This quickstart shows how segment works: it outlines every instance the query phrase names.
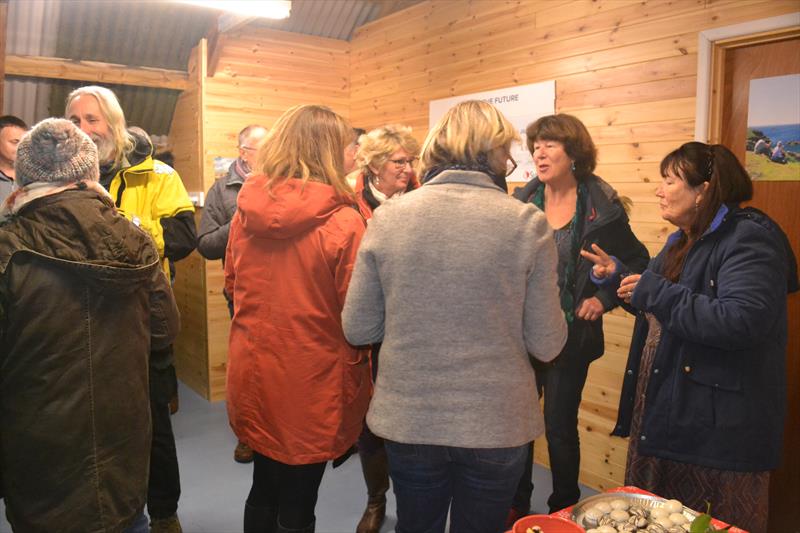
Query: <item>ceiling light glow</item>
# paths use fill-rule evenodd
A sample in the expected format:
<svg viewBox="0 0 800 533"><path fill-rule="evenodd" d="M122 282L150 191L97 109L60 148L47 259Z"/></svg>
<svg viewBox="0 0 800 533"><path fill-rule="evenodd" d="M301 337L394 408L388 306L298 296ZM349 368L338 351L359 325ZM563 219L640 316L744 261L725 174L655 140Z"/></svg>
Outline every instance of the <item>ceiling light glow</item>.
<svg viewBox="0 0 800 533"><path fill-rule="evenodd" d="M188 4L220 10L225 12L248 17L257 17L275 19L285 19L289 17L291 12L291 0L177 0L181 3Z"/></svg>

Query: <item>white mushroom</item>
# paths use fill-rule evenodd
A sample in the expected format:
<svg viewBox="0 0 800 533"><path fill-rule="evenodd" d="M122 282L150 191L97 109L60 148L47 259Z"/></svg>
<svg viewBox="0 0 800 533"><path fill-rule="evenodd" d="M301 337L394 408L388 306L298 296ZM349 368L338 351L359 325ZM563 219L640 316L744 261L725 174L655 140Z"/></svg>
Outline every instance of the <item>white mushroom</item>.
<svg viewBox="0 0 800 533"><path fill-rule="evenodd" d="M610 502L611 509L627 511L629 507L629 503L624 499L615 499Z"/></svg>
<svg viewBox="0 0 800 533"><path fill-rule="evenodd" d="M653 521L656 521L661 518L666 518L669 516L670 512L666 509L662 507L658 507L651 510L650 512L650 516Z"/></svg>
<svg viewBox="0 0 800 533"><path fill-rule="evenodd" d="M604 514L608 514L612 509L611 505L607 502L603 501L601 501L594 506L594 508L599 510Z"/></svg>
<svg viewBox="0 0 800 533"><path fill-rule="evenodd" d="M669 515L669 519L676 525L682 525L686 523L688 523L688 519L681 513L680 512L676 512Z"/></svg>
<svg viewBox="0 0 800 533"><path fill-rule="evenodd" d="M671 527L673 524L671 520L667 517L663 517L665 518L659 518L654 521L656 523L667 529Z"/></svg>

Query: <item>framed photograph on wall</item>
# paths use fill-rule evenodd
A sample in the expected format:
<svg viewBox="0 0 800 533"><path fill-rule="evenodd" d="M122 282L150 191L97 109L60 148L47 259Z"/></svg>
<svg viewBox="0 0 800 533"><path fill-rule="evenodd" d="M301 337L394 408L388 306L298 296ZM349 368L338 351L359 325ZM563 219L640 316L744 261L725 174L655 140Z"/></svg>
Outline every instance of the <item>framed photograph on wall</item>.
<svg viewBox="0 0 800 533"><path fill-rule="evenodd" d="M800 180L800 74L754 79L750 82L746 144L746 168L753 179L763 181L785 181Z"/></svg>

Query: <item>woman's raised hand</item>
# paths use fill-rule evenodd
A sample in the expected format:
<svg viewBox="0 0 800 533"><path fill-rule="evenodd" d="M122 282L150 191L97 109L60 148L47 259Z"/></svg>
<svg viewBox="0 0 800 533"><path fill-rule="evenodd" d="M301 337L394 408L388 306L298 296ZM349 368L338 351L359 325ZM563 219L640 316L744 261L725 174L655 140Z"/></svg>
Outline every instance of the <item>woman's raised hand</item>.
<svg viewBox="0 0 800 533"><path fill-rule="evenodd" d="M594 263L593 269L593 273L596 278L603 279L614 274L617 266L615 261L596 244L592 244L591 247L595 253L592 253L585 250L580 251L581 256Z"/></svg>

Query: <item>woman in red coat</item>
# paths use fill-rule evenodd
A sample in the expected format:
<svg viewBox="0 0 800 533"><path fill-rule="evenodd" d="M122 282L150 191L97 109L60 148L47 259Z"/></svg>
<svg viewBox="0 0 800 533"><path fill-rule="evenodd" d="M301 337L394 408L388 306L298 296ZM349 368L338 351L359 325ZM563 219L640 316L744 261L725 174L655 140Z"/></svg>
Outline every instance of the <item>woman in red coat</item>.
<svg viewBox="0 0 800 533"><path fill-rule="evenodd" d="M355 158L357 169L348 177L355 180L354 184L358 208L365 220L371 218L372 212L388 199L412 191L420 186L413 167L419 153L419 143L411 134L411 128L398 125L388 125L373 130L358 138L358 151ZM358 447L368 494L367 506L357 526L356 533L378 533L385 517L386 493L389 488L389 480L387 458L382 439L373 435L365 425ZM373 346L373 377L377 371L377 355L380 349L380 344Z"/></svg>
<svg viewBox="0 0 800 533"><path fill-rule="evenodd" d="M344 177L344 151L352 139L352 128L340 117L326 107L307 105L291 108L279 118L260 149L257 173L245 182L238 198L238 209L232 221L225 263L225 290L233 297L234 315L231 327L227 381L227 407L231 425L237 437L255 451L253 484L245 506L244 532L314 531L317 494L327 461L342 456L358 439L369 401L370 383L368 352L351 347L344 338L340 317L357 250L366 224L353 207L353 194Z"/></svg>

